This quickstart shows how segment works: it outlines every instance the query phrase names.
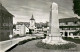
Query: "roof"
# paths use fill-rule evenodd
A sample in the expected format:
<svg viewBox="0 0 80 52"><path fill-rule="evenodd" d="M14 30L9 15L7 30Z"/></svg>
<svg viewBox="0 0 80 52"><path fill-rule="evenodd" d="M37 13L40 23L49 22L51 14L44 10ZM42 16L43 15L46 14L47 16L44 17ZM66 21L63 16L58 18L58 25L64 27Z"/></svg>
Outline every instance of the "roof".
<svg viewBox="0 0 80 52"><path fill-rule="evenodd" d="M32 14L32 18L29 20L35 20Z"/></svg>
<svg viewBox="0 0 80 52"><path fill-rule="evenodd" d="M59 19L59 23L68 22L75 22L79 20L77 17L73 17L71 18L67 18Z"/></svg>
<svg viewBox="0 0 80 52"><path fill-rule="evenodd" d="M9 13L7 9L3 6L2 5L0 2L0 13L2 13L9 16L14 16L10 13Z"/></svg>
<svg viewBox="0 0 80 52"><path fill-rule="evenodd" d="M29 24L31 23L28 22L17 22L17 25Z"/></svg>
<svg viewBox="0 0 80 52"><path fill-rule="evenodd" d="M61 28L80 28L80 26L58 26Z"/></svg>
<svg viewBox="0 0 80 52"><path fill-rule="evenodd" d="M29 27L30 23L28 22L17 22L16 26L17 25L23 25L23 24L28 27Z"/></svg>

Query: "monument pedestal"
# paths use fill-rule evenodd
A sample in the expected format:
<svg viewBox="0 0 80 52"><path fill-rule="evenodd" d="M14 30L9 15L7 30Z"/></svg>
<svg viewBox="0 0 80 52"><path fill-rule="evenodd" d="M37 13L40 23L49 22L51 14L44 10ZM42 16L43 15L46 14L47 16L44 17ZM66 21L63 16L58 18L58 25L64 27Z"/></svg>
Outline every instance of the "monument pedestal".
<svg viewBox="0 0 80 52"><path fill-rule="evenodd" d="M70 42L63 40L61 37L57 36L59 37L52 36L54 37L50 36L52 37L48 36L46 38L41 41L44 43L54 45L54 44L57 45L66 44Z"/></svg>

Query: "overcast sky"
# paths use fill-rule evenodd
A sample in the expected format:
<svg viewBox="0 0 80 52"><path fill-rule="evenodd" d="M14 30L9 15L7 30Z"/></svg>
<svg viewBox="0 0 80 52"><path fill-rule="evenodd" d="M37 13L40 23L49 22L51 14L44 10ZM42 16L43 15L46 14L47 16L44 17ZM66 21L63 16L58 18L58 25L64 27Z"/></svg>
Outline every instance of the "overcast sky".
<svg viewBox="0 0 80 52"><path fill-rule="evenodd" d="M72 8L73 4L72 0L2 0L2 3L5 8L11 13L15 16L13 21L14 21L15 24L17 21L20 22L28 22L32 15L33 14L36 21L37 22L44 22L49 21L49 16L51 7L50 9L50 7L53 2L56 2L59 6L59 18L65 18L74 17L75 16L72 9L74 8Z"/></svg>

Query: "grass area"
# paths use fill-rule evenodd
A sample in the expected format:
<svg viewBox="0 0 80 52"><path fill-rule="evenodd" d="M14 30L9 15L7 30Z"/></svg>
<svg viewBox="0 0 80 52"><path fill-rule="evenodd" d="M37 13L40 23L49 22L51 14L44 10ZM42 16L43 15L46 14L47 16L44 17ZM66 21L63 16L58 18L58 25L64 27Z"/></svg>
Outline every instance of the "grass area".
<svg viewBox="0 0 80 52"><path fill-rule="evenodd" d="M78 44L80 44L80 39L79 38L75 38L67 37L62 37L63 39L69 41L74 42Z"/></svg>
<svg viewBox="0 0 80 52"><path fill-rule="evenodd" d="M58 50L61 49L67 49L76 47L77 46L73 43L70 43L58 45L52 45L44 43L41 41L40 41L35 45L40 48L51 49L57 50L58 48Z"/></svg>

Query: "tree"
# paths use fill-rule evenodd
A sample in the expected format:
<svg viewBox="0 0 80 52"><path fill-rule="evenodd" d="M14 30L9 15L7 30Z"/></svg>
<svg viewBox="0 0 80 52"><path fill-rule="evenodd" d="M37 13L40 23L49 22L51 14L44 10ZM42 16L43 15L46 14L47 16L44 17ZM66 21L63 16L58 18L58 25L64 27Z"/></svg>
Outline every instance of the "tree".
<svg viewBox="0 0 80 52"><path fill-rule="evenodd" d="M73 5L74 3L73 9L74 13L78 15L79 17L80 15L80 0L73 0Z"/></svg>

